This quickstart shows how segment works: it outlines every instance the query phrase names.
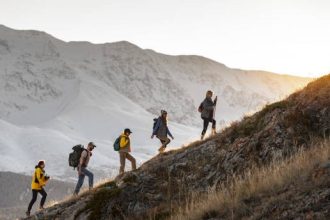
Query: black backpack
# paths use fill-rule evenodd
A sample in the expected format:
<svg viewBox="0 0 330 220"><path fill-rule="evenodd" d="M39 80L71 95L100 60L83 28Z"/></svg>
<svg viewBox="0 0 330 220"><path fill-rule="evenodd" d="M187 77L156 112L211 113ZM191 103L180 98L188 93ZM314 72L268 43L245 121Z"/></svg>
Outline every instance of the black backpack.
<svg viewBox="0 0 330 220"><path fill-rule="evenodd" d="M199 105L198 109L199 110L197 111L201 113L204 109L203 102Z"/></svg>
<svg viewBox="0 0 330 220"><path fill-rule="evenodd" d="M69 166L73 167L75 169L77 167L78 167L80 161L81 153L85 150L86 150L83 145L77 145L72 148L73 150L73 152L69 154L69 160L68 158L69 164Z"/></svg>

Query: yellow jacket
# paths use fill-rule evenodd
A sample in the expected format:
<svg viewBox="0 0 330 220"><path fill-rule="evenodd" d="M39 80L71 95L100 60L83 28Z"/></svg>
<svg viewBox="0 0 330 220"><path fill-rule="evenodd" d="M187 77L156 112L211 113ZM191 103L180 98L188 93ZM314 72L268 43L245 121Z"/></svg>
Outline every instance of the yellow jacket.
<svg viewBox="0 0 330 220"><path fill-rule="evenodd" d="M122 135L121 133L120 144L120 150L118 151L123 152L131 152L130 141L130 140L129 136L128 136L123 133Z"/></svg>
<svg viewBox="0 0 330 220"><path fill-rule="evenodd" d="M45 178L45 174L44 169L43 171L40 167L36 167L35 171L32 178L31 188L34 190L41 190L44 185L45 187L47 180Z"/></svg>

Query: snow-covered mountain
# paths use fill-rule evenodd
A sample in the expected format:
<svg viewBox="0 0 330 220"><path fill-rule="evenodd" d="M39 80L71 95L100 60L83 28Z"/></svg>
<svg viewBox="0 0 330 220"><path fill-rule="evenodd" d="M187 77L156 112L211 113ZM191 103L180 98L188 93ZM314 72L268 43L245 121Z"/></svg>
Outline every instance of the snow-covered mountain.
<svg viewBox="0 0 330 220"><path fill-rule="evenodd" d="M260 71L247 71L228 68L224 65L200 56L170 56L157 53L151 50L144 50L128 42L121 42L101 44L93 44L86 42L63 42L43 32L35 31L18 31L0 25L0 170L30 173L38 159L46 159L51 175L68 179L76 174L67 166L67 156L74 144L87 142L92 140L98 145L91 162L91 167L100 178L117 174L118 156L112 149L112 142L125 127L130 127L134 132L132 137L134 153L140 163L156 154L159 142L150 139L152 120L162 108L169 112L170 127L176 138L171 147L178 147L199 136L201 122L197 107L208 89L213 90L218 97L217 119L219 124L235 120L265 104L279 99L305 85L310 79L281 75Z"/></svg>

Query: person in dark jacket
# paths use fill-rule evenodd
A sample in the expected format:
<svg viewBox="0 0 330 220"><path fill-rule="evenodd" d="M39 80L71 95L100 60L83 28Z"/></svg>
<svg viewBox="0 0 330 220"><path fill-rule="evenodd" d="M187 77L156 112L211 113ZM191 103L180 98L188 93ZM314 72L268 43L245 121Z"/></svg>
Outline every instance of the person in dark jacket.
<svg viewBox="0 0 330 220"><path fill-rule="evenodd" d="M45 208L43 207L46 200L47 194L44 189L43 187L44 187L49 179L49 176L46 175L44 170L45 166L45 161L41 160L35 168L34 174L33 174L31 186L32 192L32 198L28 206L28 211L27 209L26 214L29 218L32 207L34 204L36 202L38 193L39 193L43 196L42 197L39 208L41 210Z"/></svg>
<svg viewBox="0 0 330 220"><path fill-rule="evenodd" d="M169 129L167 125L167 113L165 110L161 110L161 116L158 118L154 128L153 131L151 138L152 138L155 136L159 139L162 145L161 146L158 151L161 153L163 153L170 142L170 140L168 137L169 135L172 139L173 140L174 138Z"/></svg>
<svg viewBox="0 0 330 220"><path fill-rule="evenodd" d="M217 101L217 97L213 100L215 101L212 100L213 92L209 90L206 94L206 97L199 107L199 112L201 113L201 117L203 120L203 129L201 135L201 140L203 140L208 127L208 123L212 123L212 130L211 134L213 135L216 134L216 121L214 118L214 114L215 108Z"/></svg>

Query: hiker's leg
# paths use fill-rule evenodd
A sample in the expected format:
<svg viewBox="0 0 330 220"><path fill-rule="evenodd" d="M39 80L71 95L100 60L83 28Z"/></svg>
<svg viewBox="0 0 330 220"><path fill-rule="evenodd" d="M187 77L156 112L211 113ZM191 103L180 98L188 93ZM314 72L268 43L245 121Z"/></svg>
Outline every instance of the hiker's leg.
<svg viewBox="0 0 330 220"><path fill-rule="evenodd" d="M77 184L75 190L75 192L73 193L78 194L80 190L80 189L82 186L84 181L85 175L83 174L81 175L79 175Z"/></svg>
<svg viewBox="0 0 330 220"><path fill-rule="evenodd" d="M168 147L167 146L171 141L167 136L166 139L164 141L164 147Z"/></svg>
<svg viewBox="0 0 330 220"><path fill-rule="evenodd" d="M36 202L37 198L38 191L36 190L32 190L32 198L29 204L28 208L28 212L30 212L34 203Z"/></svg>
<svg viewBox="0 0 330 220"><path fill-rule="evenodd" d="M133 156L128 153L126 154L126 158L130 161L132 166L132 170L136 170L136 160Z"/></svg>
<svg viewBox="0 0 330 220"><path fill-rule="evenodd" d="M93 173L88 170L89 169L83 168L82 167L82 171L87 177L88 175L89 183L89 187L90 189L93 188L93 181L94 177Z"/></svg>
<svg viewBox="0 0 330 220"><path fill-rule="evenodd" d="M216 122L213 118L211 122L212 122L212 135L215 135L216 133Z"/></svg>
<svg viewBox="0 0 330 220"><path fill-rule="evenodd" d="M165 145L165 141L161 138L158 136L156 137L160 140L161 144L161 146L158 150L161 154L163 152L165 148L164 143Z"/></svg>
<svg viewBox="0 0 330 220"><path fill-rule="evenodd" d="M212 119L212 128L215 129L216 129L216 120Z"/></svg>
<svg viewBox="0 0 330 220"><path fill-rule="evenodd" d="M160 139L161 145L162 143L161 147L165 147L165 145L166 141L162 139Z"/></svg>
<svg viewBox="0 0 330 220"><path fill-rule="evenodd" d="M203 126L202 135L204 136L207 130L209 122L209 119L203 118Z"/></svg>
<svg viewBox="0 0 330 220"><path fill-rule="evenodd" d="M42 198L40 204L40 208L43 208L45 202L47 197L47 194L43 188L41 191L38 192L42 195Z"/></svg>
<svg viewBox="0 0 330 220"><path fill-rule="evenodd" d="M124 173L125 165L126 153L124 152L119 152L120 158L120 167L119 174L120 174Z"/></svg>
<svg viewBox="0 0 330 220"><path fill-rule="evenodd" d="M160 148L157 150L161 153L163 153L166 147L166 140L162 138L158 137L160 141L162 144Z"/></svg>

